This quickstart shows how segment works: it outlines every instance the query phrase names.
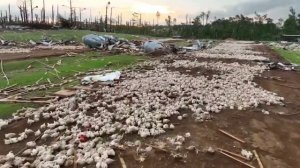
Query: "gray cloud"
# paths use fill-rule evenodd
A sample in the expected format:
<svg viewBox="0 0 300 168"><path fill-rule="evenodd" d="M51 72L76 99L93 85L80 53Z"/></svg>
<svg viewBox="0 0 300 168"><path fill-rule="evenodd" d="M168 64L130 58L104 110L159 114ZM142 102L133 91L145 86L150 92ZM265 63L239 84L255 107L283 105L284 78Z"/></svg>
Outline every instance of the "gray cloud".
<svg viewBox="0 0 300 168"><path fill-rule="evenodd" d="M212 14L218 18L223 17L225 17L234 16L238 14L249 15L254 14L254 12L262 13L266 13L267 14L271 17L276 17L280 16L283 18L288 17L289 7L294 7L299 11L300 4L300 0L262 0L260 1L251 1L240 3L234 6L225 7L224 9L226 10L222 11L216 11ZM278 11L277 8L283 9L279 11L281 12L279 13L273 13L274 11ZM284 9L286 9L286 10L282 10Z"/></svg>

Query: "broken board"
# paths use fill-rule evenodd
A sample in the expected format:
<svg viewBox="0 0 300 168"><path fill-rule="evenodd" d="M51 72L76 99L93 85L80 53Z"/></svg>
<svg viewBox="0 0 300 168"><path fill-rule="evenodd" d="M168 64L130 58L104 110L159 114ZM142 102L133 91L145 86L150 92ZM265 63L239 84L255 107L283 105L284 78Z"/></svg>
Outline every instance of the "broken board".
<svg viewBox="0 0 300 168"><path fill-rule="evenodd" d="M76 91L72 90L61 90L59 91L54 93L55 96L64 97L70 97L75 95L76 93Z"/></svg>

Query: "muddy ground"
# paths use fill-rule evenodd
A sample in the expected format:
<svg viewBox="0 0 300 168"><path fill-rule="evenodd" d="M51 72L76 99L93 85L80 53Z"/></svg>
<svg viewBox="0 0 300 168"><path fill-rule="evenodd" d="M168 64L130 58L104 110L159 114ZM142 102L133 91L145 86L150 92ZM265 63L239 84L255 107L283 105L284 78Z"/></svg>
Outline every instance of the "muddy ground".
<svg viewBox="0 0 300 168"><path fill-rule="evenodd" d="M166 137L170 137L190 132L191 136L184 145L185 148L193 144L199 152L182 149L182 154L186 154L186 158L174 158L171 154L174 149L167 148L163 151L158 149L153 149L142 163L140 157L136 152L136 148L127 146L125 150L118 149L117 156L113 159L117 160L109 167L115 168L122 167L119 158L123 158L128 168L184 168L237 168L245 166L217 152L211 153L207 152L208 147L212 147L213 149L222 148L236 153L240 153L241 149L256 150L260 157L264 166L268 168L293 168L300 167L300 134L299 130L300 124L300 103L299 99L300 95L300 73L291 71L272 70L266 72L260 77L256 77L254 81L260 86L267 90L277 93L285 98L285 102L286 106L266 106L243 111L233 110L225 110L218 114L214 114L212 120L201 123L195 123L190 114L187 119L180 121L172 119L176 125L175 129L157 137L153 137L142 139L135 135L133 136L128 135L125 139L130 140L139 139L148 144L156 146L156 142L165 141ZM25 121L21 121L11 125L0 132L0 139L4 140L4 134L10 132L22 132L27 125ZM22 142L14 145L5 145L0 140L0 155L7 154L10 150L16 153L25 147L26 142ZM264 51L265 55L274 60L281 60L280 57L266 47L262 47L253 49L257 51ZM238 137L247 142L243 144L228 137L218 131L218 129L222 129ZM188 73L195 75L204 75L208 76L215 72L206 71L202 73L197 73L200 69L191 69ZM41 123L40 122L28 127L35 131ZM261 112L262 108L270 111L270 115L266 115ZM47 145L54 140L50 139L45 142L39 140L38 144L46 143ZM257 161L253 160L249 163L258 167ZM186 71L186 69L171 69L173 70ZM28 141L34 139L34 137L29 137Z"/></svg>

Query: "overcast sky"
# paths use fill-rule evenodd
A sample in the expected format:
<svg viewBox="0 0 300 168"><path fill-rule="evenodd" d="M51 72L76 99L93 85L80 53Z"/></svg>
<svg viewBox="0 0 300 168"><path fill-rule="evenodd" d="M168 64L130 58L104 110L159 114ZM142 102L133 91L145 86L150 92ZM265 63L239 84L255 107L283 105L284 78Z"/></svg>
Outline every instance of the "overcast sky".
<svg viewBox="0 0 300 168"><path fill-rule="evenodd" d="M124 21L130 19L133 12L137 12L142 13L143 20L151 21L156 18L155 14L158 10L161 14L159 22L163 23L168 14L173 18L177 18L178 22L184 22L187 15L193 17L199 14L203 11L212 11L211 18L217 17L218 18L233 16L237 14L242 14L251 16L256 11L262 14L266 14L275 20L279 18L286 18L289 12L289 8L293 6L299 14L300 12L300 0L208 0L137 0L110 0L113 11L113 17L115 18L121 13ZM72 0L74 8L75 7L87 8L82 13L84 17L90 17L90 9L93 16L105 15L105 7L108 1L100 0ZM58 6L59 4L60 12L63 16L69 17L69 12L68 8L61 5L69 5L69 0L45 0L47 13L48 15L50 14L52 5ZM0 10L5 11L10 2L13 14L18 14L17 5L20 0L0 0ZM34 5L40 8L35 9L35 13L39 13L42 6L42 0L32 0Z"/></svg>

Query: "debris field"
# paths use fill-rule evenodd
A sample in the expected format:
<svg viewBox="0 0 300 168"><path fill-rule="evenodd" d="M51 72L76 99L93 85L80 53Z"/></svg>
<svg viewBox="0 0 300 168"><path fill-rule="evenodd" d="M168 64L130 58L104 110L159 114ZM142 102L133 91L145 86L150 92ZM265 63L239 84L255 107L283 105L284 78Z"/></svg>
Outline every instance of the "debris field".
<svg viewBox="0 0 300 168"><path fill-rule="evenodd" d="M0 167L71 167L71 166L104 168L114 166L115 162L120 162L121 166L127 166L124 160L119 154L121 150L136 151L139 162L147 162L147 156L154 150L171 153L172 158L184 161L187 157L184 151L195 151L195 156L198 151L196 145L184 145L194 136L191 130L182 130L178 133L178 122L187 122L201 127L203 123L213 121L215 116L227 110L233 110L242 113L250 109L265 107L253 115L269 115L268 106L285 107L285 98L273 92L266 90L253 81L269 70L269 67L262 62L268 60L261 52L252 50L253 42L233 41L226 41L213 48L201 51L190 52L184 55L177 55L171 54L143 62L121 72L121 78L108 84L94 83L84 87L79 87L75 95L69 98L55 99L48 105L37 109L31 108L24 109L13 115L12 119L0 120L0 133L4 135L3 146L7 146L6 153L1 152ZM248 146L235 154L244 159L234 163L249 166L259 164L259 156ZM19 122L24 122L23 130L16 132L7 132L8 127L12 126ZM232 156L229 151L208 147L205 152L214 154L217 150L222 154ZM225 131L220 130L223 134L243 143L244 141ZM8 150L12 145L20 143L24 144L23 148ZM177 135L170 135L171 132L177 132ZM236 61L222 61L227 59Z"/></svg>

